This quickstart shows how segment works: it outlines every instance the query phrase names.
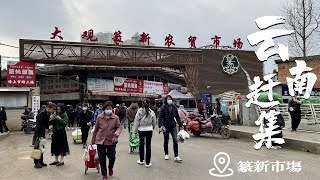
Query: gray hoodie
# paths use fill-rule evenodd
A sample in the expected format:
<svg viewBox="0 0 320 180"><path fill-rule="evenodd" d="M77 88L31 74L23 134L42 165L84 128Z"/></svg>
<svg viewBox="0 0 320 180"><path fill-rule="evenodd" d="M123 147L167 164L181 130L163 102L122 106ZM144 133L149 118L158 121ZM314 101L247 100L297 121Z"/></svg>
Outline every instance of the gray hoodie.
<svg viewBox="0 0 320 180"><path fill-rule="evenodd" d="M146 110L144 108L140 108L137 113L135 117L134 124L134 132L137 133L139 129L139 131L151 131L155 128L156 124L156 116L154 112L150 108L150 112L148 116L146 116Z"/></svg>

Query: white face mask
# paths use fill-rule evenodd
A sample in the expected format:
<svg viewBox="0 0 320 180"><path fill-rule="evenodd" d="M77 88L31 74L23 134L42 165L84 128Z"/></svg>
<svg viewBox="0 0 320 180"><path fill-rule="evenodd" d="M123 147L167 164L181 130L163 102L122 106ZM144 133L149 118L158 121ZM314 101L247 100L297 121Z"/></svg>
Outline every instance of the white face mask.
<svg viewBox="0 0 320 180"><path fill-rule="evenodd" d="M86 111L89 109L87 107L83 107L83 110Z"/></svg>
<svg viewBox="0 0 320 180"><path fill-rule="evenodd" d="M105 114L110 115L112 114L112 110L107 110L106 108L105 113Z"/></svg>
<svg viewBox="0 0 320 180"><path fill-rule="evenodd" d="M169 99L170 100L167 100L168 105L172 105L173 101Z"/></svg>

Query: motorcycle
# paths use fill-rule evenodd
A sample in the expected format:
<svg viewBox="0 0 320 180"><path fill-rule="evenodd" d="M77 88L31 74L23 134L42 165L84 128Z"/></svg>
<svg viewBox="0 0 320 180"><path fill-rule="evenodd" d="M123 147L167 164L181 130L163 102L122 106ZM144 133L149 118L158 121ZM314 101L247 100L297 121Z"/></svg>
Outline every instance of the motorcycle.
<svg viewBox="0 0 320 180"><path fill-rule="evenodd" d="M30 117L30 111L26 110L25 111L21 117L22 122L21 123L21 131L23 131L27 134L31 134L30 133L35 130L36 124L36 120L32 119L32 117Z"/></svg>
<svg viewBox="0 0 320 180"><path fill-rule="evenodd" d="M187 129L193 133L193 135L198 137L202 134L211 133L212 136L214 134L212 133L219 134L224 138L226 139L230 138L231 132L229 128L229 124L230 116L212 115L211 117L206 120L202 121L189 121L188 127ZM211 126L210 124L211 122Z"/></svg>

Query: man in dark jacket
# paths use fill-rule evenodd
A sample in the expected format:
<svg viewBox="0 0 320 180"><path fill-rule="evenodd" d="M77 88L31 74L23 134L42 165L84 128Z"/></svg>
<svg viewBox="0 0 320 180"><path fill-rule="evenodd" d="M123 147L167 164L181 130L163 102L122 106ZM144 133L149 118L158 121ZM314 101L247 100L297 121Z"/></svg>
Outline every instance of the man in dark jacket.
<svg viewBox="0 0 320 180"><path fill-rule="evenodd" d="M73 107L72 105L68 105L69 109L67 111L67 115L69 120L68 125L68 129L70 129L71 125L73 130L74 128L74 121L76 116L76 112Z"/></svg>
<svg viewBox="0 0 320 180"><path fill-rule="evenodd" d="M82 135L82 139L83 149L86 148L87 144L88 134L89 134L90 126L92 126L93 120L93 114L90 110L89 112L89 106L88 104L84 104L82 108L83 111L80 114L80 120L79 124L81 128Z"/></svg>
<svg viewBox="0 0 320 180"><path fill-rule="evenodd" d="M46 107L46 109L36 116L36 126L35 130L34 135L36 139L41 138L45 138L45 134L47 130L48 132L49 126L49 121L50 115L56 110L56 106L53 102ZM43 154L42 152L41 157L39 160L34 160L35 168L40 168L45 167L48 165L43 162ZM37 148L39 147L35 147L33 148Z"/></svg>
<svg viewBox="0 0 320 180"><path fill-rule="evenodd" d="M81 104L77 104L76 111L75 109L76 113L77 127L81 126L79 125L80 119L80 114L82 111L82 109Z"/></svg>
<svg viewBox="0 0 320 180"><path fill-rule="evenodd" d="M177 133L177 129L176 124L177 122L181 130L182 129L183 129L182 123L181 123L179 115L178 110L173 104L173 98L169 95L165 98L164 105L160 111L159 124L158 124L160 129L163 133L164 139L164 144L165 160L169 159L168 147L169 139L169 133L171 134L173 141L173 146L175 158L176 163L177 162L182 162L182 161L178 155L178 148Z"/></svg>
<svg viewBox="0 0 320 180"><path fill-rule="evenodd" d="M125 105L123 102L119 108L117 115L118 116L121 123L122 124L123 124L125 130L126 128L126 112Z"/></svg>
<svg viewBox="0 0 320 180"><path fill-rule="evenodd" d="M134 122L135 117L138 110L139 109L138 104L133 102L130 106L126 111L126 117L128 120L128 130L130 134L130 130L131 126L130 124Z"/></svg>
<svg viewBox="0 0 320 180"><path fill-rule="evenodd" d="M7 119L7 117L6 112L4 107L2 107L4 106L0 107L0 131L1 133L5 132L3 131L3 127L5 131L8 132L9 132L9 130L6 123Z"/></svg>

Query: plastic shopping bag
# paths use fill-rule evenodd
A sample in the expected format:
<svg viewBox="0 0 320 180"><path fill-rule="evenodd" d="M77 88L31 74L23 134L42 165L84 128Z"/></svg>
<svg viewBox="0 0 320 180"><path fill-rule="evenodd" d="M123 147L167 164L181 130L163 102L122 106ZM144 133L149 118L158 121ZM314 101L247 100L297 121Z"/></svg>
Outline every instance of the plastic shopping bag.
<svg viewBox="0 0 320 180"><path fill-rule="evenodd" d="M177 136L178 136L178 140L182 142L185 142L186 138L187 140L188 133L184 130L180 130Z"/></svg>
<svg viewBox="0 0 320 180"><path fill-rule="evenodd" d="M190 137L189 133L186 131L184 131L184 132L186 139L189 139Z"/></svg>
<svg viewBox="0 0 320 180"><path fill-rule="evenodd" d="M89 161L90 159L88 150L86 149L84 152L82 159L86 161Z"/></svg>
<svg viewBox="0 0 320 180"><path fill-rule="evenodd" d="M91 133L93 133L95 129L95 126L94 126L91 131Z"/></svg>

